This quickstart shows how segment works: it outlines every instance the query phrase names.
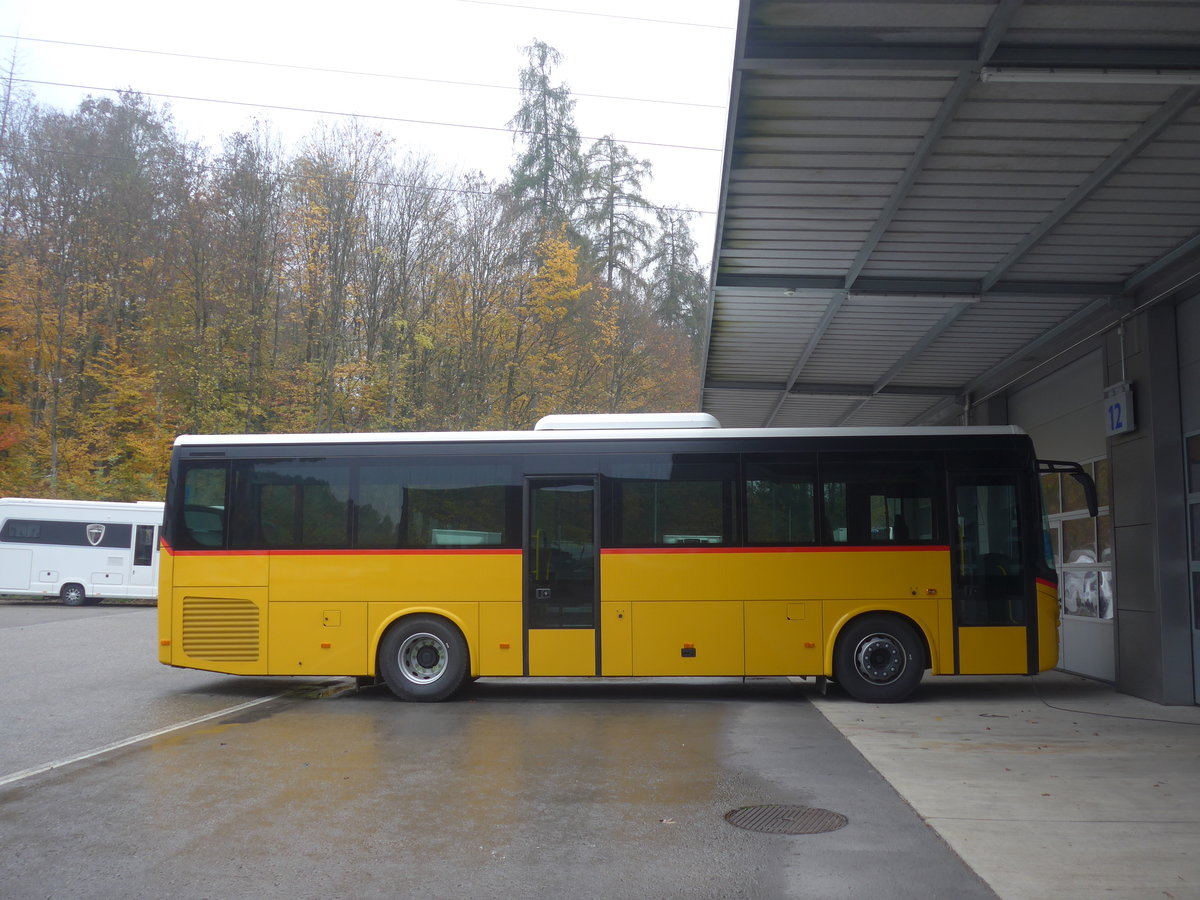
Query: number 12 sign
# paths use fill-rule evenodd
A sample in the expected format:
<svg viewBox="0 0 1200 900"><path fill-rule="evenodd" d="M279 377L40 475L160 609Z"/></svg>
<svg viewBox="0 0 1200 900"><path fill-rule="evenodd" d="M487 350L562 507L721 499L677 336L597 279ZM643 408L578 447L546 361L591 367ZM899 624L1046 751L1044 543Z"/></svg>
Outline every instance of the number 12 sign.
<svg viewBox="0 0 1200 900"><path fill-rule="evenodd" d="M1106 436L1112 436L1132 432L1136 426L1134 413L1133 392L1133 385L1129 382L1120 382L1104 389Z"/></svg>

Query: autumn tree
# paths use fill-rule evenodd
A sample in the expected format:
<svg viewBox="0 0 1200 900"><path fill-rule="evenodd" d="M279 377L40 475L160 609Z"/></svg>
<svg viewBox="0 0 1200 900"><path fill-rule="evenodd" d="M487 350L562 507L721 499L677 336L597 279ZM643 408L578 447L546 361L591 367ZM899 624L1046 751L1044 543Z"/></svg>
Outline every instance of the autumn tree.
<svg viewBox="0 0 1200 900"><path fill-rule="evenodd" d="M7 84L0 124L0 493L102 499L152 499L161 495L172 438L181 432L524 429L549 412L668 410L691 401L698 371L694 350L703 326L704 279L684 217L666 211L653 221L644 194L651 168L610 136L583 152L570 91L554 77L562 57L541 41L526 48L511 181L496 185L481 174L449 175L431 159L399 154L389 138L356 122L318 128L295 150L286 149L267 123L227 137L215 152L178 136L169 112L136 94L86 100L70 113L41 107Z"/></svg>

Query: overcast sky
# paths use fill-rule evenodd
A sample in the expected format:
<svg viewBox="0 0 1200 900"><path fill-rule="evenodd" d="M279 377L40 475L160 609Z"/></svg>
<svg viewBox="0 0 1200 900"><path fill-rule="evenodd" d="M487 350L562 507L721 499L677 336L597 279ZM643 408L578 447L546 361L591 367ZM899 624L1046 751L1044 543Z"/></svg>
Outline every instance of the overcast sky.
<svg viewBox="0 0 1200 900"><path fill-rule="evenodd" d="M491 179L504 179L513 156L513 138L504 128L518 105L517 78L525 60L521 48L540 38L565 56L557 75L577 98L576 123L584 137L613 136L653 163L654 179L646 194L655 204L706 211L692 221L702 263L711 257L727 111L737 0L523 0L346 0L318 3L307 0L210 0L202 4L165 3L158 0L0 0L0 29L6 69L15 47L16 78L77 87L25 84L44 104L72 110L84 96L129 87L170 105L178 128L188 138L216 144L222 135L244 129L255 119L269 119L290 143L304 137L318 120L352 113L396 138L397 147L431 155L448 171L480 170Z"/></svg>

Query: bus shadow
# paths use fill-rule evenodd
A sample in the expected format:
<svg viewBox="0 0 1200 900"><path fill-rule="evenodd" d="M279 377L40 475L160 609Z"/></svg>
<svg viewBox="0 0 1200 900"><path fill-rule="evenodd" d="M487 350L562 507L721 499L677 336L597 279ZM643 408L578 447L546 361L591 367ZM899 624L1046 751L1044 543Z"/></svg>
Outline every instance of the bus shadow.
<svg viewBox="0 0 1200 900"><path fill-rule="evenodd" d="M1115 695L1115 688L1111 684L1056 671L1033 676L950 676L926 677L914 693L899 705L908 706L949 705L967 703L1025 703L1102 701ZM828 701L849 704L858 703L832 681L824 696Z"/></svg>
<svg viewBox="0 0 1200 900"><path fill-rule="evenodd" d="M482 678L467 686L448 702L474 702L499 703L541 701L582 703L599 702L643 703L680 701L699 702L794 701L805 696L805 687L783 678L720 679L711 678L674 679L539 678L524 677L520 678ZM399 702L384 684L349 691L343 696L366 702Z"/></svg>

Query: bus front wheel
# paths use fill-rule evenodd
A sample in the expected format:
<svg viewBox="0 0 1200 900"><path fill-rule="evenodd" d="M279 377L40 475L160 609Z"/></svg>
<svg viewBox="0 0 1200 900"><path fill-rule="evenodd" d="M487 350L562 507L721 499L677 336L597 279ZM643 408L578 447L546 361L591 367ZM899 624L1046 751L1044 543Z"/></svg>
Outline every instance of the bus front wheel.
<svg viewBox="0 0 1200 900"><path fill-rule="evenodd" d="M876 615L861 618L850 623L838 638L834 660L834 678L850 696L863 702L897 702L906 699L918 686L925 668L923 646L914 627L899 617Z"/></svg>
<svg viewBox="0 0 1200 900"><path fill-rule="evenodd" d="M469 654L466 642L459 630L450 622L434 616L413 616L401 620L391 627L381 642L378 657L378 671L391 691L401 700L431 702L448 699L458 691L467 678Z"/></svg>
<svg viewBox="0 0 1200 900"><path fill-rule="evenodd" d="M61 589L60 596L63 604L67 606L82 606L87 602L87 598L85 590L82 585L72 583L64 585Z"/></svg>

